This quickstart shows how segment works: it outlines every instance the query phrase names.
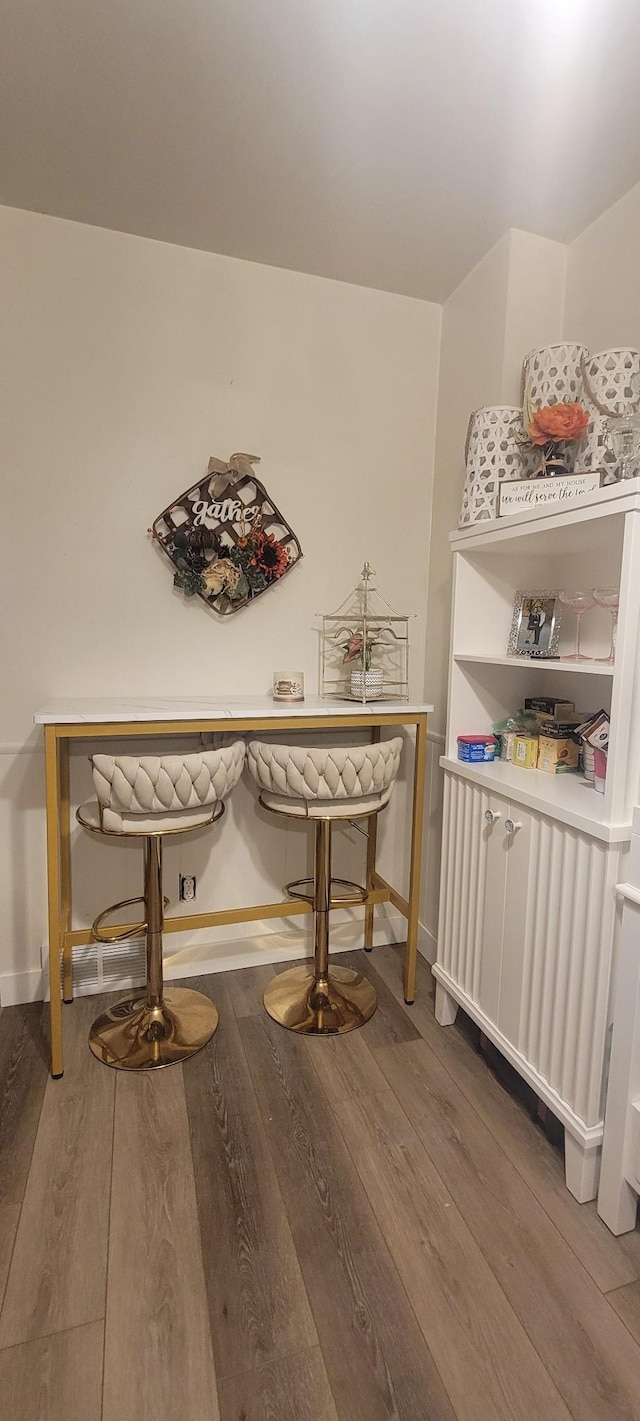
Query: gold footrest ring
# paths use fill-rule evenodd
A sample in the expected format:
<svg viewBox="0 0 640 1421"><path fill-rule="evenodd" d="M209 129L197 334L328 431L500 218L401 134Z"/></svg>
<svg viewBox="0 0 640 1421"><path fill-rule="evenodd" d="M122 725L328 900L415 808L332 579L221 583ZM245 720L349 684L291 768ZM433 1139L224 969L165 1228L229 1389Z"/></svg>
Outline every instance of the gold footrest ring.
<svg viewBox="0 0 640 1421"><path fill-rule="evenodd" d="M296 967L275 976L270 982L264 994L264 1006L269 1015L282 1026L297 1033L314 1035L343 1034L361 1026L374 1015L377 1004L376 990L360 973L331 964L328 979L319 985L312 966Z"/></svg>
<svg viewBox="0 0 640 1421"><path fill-rule="evenodd" d="M105 918L122 909L140 903L145 904L145 897L137 897L127 900L123 900L103 910L95 919L92 925L91 930L94 940L107 945L122 942L142 935L147 929L146 921L134 924L120 932L114 927L103 931L102 926ZM170 901L166 896L163 900L165 910L169 905Z"/></svg>
<svg viewBox="0 0 640 1421"><path fill-rule="evenodd" d="M157 1007L148 1007L143 988L134 996L115 1004L100 1015L92 1025L89 1035L90 1049L99 1061L114 1068L133 1071L161 1068L185 1060L203 1048L212 1037L218 1025L218 1012L213 1002L203 994L187 988L169 988L164 991L163 1002Z"/></svg>
<svg viewBox="0 0 640 1421"><path fill-rule="evenodd" d="M367 889L351 881L332 877L330 907L334 908L359 905L363 904L367 898ZM285 885L284 891L290 897L314 904L314 878L301 878ZM304 885L309 885L308 890Z"/></svg>

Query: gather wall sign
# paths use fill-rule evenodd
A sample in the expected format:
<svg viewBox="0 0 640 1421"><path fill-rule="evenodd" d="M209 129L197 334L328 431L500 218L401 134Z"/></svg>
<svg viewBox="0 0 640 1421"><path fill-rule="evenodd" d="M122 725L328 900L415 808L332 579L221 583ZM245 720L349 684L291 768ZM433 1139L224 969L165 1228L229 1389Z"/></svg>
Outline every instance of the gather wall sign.
<svg viewBox="0 0 640 1421"><path fill-rule="evenodd" d="M172 502L153 523L151 533L174 565L174 585L183 590L187 597L199 596L221 616L236 612L280 581L302 557L301 543L256 476L253 466L259 462L258 456L236 453L226 462L213 457L209 461L207 475Z"/></svg>

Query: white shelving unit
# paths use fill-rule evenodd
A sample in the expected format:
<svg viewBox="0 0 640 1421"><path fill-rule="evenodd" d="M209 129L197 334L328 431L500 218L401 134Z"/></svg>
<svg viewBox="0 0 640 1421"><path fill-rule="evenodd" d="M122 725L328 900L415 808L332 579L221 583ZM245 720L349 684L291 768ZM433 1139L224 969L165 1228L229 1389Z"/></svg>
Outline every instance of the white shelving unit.
<svg viewBox="0 0 640 1421"><path fill-rule="evenodd" d="M601 1152L610 984L617 923L615 884L623 877L640 777L640 479L602 489L585 503L534 511L473 525L453 534L454 580L448 723L444 756L445 789L436 1012L441 1025L451 1024L461 1004L565 1125L566 1184L580 1201L596 1197ZM578 714L605 708L612 721L605 795L577 775L554 776L505 763L469 764L457 760L457 735L483 732L522 705L526 696L547 694L573 700ZM558 660L511 657L505 654L516 590L594 587L620 586L616 664L568 661L575 637L575 620L564 610ZM605 657L610 646L611 618L596 608L583 618L582 650L591 657Z"/></svg>

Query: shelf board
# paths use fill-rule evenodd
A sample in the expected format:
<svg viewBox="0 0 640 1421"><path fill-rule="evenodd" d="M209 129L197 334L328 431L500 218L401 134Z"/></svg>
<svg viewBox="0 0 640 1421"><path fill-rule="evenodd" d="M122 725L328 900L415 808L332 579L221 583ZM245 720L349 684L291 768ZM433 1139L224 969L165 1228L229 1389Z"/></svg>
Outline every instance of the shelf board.
<svg viewBox="0 0 640 1421"><path fill-rule="evenodd" d="M605 799L579 774L551 775L539 770L526 770L502 760L486 763L470 764L446 755L440 758L441 766L481 786L489 792L494 791L584 832L609 842L625 842L631 838L631 823L613 824L605 811Z"/></svg>
<svg viewBox="0 0 640 1421"><path fill-rule="evenodd" d="M587 523L640 508L640 476L593 491L590 496L577 499L569 504L550 504L489 520L482 520L455 530L449 536L452 546L460 552L498 544L504 540L517 539L542 529L570 529L581 523Z"/></svg>
<svg viewBox="0 0 640 1421"><path fill-rule="evenodd" d="M575 662L568 660L549 658L537 658L521 656L497 656L457 653L452 657L455 663L472 663L500 666L533 667L540 669L556 671L567 671L573 673L603 676L611 678L616 668L612 665L598 663L594 661L582 662Z"/></svg>

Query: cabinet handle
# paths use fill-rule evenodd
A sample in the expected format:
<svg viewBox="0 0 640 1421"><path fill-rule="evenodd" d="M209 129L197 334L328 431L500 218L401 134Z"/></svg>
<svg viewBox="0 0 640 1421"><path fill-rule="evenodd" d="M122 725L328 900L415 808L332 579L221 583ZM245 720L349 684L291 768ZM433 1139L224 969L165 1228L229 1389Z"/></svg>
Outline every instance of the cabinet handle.
<svg viewBox="0 0 640 1421"><path fill-rule="evenodd" d="M519 830L522 826L520 822L513 821L510 817L505 820L505 831L509 834L513 834Z"/></svg>
<svg viewBox="0 0 640 1421"><path fill-rule="evenodd" d="M499 812L496 812L488 808L485 812L484 817L486 822L491 825L498 821L501 816Z"/></svg>

